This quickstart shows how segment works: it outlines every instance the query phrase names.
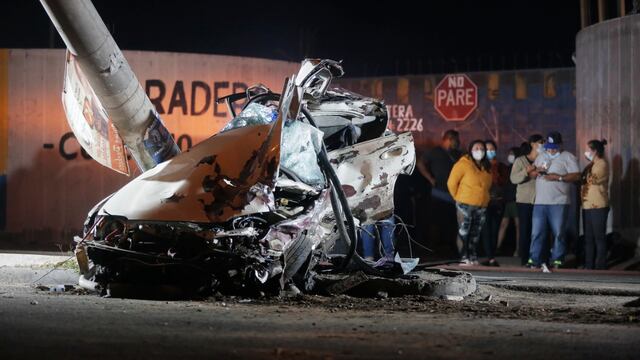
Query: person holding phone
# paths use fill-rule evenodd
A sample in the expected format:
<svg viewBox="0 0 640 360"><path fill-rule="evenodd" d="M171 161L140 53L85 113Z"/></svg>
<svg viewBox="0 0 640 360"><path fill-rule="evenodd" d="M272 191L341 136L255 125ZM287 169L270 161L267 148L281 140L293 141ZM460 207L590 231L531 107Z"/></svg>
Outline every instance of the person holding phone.
<svg viewBox="0 0 640 360"><path fill-rule="evenodd" d="M529 137L527 142L524 142L521 146L521 156L515 159L510 175L510 181L516 185L516 206L520 225L519 230L520 231L518 248L522 266L526 265L529 257L531 241L533 210L535 199L536 190L535 188L536 180L539 174L534 164L535 160L545 151L543 147L544 141L543 135L535 134Z"/></svg>
<svg viewBox="0 0 640 360"><path fill-rule="evenodd" d="M565 240L571 199L571 185L580 179L580 171L576 157L562 148L562 135L558 132L550 132L544 146L545 152L542 156L538 156L534 163L538 173L535 186L536 192L533 211L532 226L532 240L530 248L530 257L527 265L534 267L539 267L544 271L548 271L547 262L548 251L546 251L546 241L549 227L553 235L553 245L551 259L551 264L555 268L562 267L566 250L566 244Z"/></svg>

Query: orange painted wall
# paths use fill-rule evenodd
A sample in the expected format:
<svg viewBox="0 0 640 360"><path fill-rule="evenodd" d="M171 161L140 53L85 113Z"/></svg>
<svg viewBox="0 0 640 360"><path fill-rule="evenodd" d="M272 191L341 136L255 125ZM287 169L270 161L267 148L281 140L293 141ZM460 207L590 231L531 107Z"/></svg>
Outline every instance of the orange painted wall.
<svg viewBox="0 0 640 360"><path fill-rule="evenodd" d="M63 138L70 130L66 121L61 102L65 55L63 50L25 50L3 49L8 66L6 86L1 90L6 96L6 138L2 137L2 119L0 115L0 140L7 144L0 144L0 157L3 147L7 149L6 169L2 169L6 175L6 197L5 226L0 229L0 248L11 249L27 248L53 250L59 245L66 249L72 238L81 228L87 211L97 202L130 180L82 156L78 143L73 137ZM213 87L217 85L220 97L230 93L234 83L250 85L262 83L279 92L282 87L284 78L297 70L299 64L280 61L211 55L131 51L125 51L125 55L143 86L150 80L160 81L165 87L165 97L161 103L165 113L160 115L176 138L182 136L182 146L186 148L188 136L195 144L216 132L229 120L229 116L215 116L212 104L202 115L193 115L191 107L191 87L194 82L208 83L213 101ZM204 106L205 90L200 89L196 91L194 111L198 111ZM159 87L152 87L150 95L153 99L159 96ZM168 113L173 94L174 101L173 114ZM180 80L184 89L184 98L178 88ZM220 105L217 112L226 112L226 106ZM185 99L186 109L180 106ZM132 170L137 167L131 163ZM224 87L226 81L230 87Z"/></svg>

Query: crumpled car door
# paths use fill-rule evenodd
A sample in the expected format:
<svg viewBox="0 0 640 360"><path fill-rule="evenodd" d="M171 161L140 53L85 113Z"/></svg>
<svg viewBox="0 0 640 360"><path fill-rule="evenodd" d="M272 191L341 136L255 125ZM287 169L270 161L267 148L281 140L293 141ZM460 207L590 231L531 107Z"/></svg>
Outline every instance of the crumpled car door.
<svg viewBox="0 0 640 360"><path fill-rule="evenodd" d="M388 135L329 152L328 154L330 161L338 176L354 217L360 221L361 225L370 224L392 216L394 207L393 200L394 187L399 174L411 174L415 165L415 151L412 134L408 132L406 133Z"/></svg>

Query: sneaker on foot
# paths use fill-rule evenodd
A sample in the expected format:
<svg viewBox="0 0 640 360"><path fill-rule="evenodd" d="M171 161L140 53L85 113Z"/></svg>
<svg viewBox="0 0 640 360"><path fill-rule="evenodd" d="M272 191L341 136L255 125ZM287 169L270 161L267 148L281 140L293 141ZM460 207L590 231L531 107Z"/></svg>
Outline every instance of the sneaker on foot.
<svg viewBox="0 0 640 360"><path fill-rule="evenodd" d="M540 267L543 273L551 273L551 271L546 264L547 263L542 263Z"/></svg>
<svg viewBox="0 0 640 360"><path fill-rule="evenodd" d="M558 260L554 260L556 261L553 261L552 265L554 269L560 269L562 266L563 265L562 261Z"/></svg>
<svg viewBox="0 0 640 360"><path fill-rule="evenodd" d="M498 267L500 266L496 259L491 259L482 262L481 265L486 266L494 267Z"/></svg>

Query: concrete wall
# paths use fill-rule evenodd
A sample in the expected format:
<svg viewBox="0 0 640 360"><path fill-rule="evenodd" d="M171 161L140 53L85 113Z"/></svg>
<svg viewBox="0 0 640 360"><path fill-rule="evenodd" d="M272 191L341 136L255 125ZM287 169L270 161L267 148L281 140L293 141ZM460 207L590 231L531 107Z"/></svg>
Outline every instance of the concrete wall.
<svg viewBox="0 0 640 360"><path fill-rule="evenodd" d="M576 121L576 131L578 143L582 150L589 139L599 139L604 138L608 140L607 155L612 167L612 175L610 193L614 229L621 232L624 238L636 244L640 244L640 15L632 15L610 20L587 27L578 33L576 41L577 114Z"/></svg>
<svg viewBox="0 0 640 360"><path fill-rule="evenodd" d="M388 107L392 127L402 126L407 131L408 120L415 120L423 126L412 129L418 153L438 144L444 131L452 128L460 131L463 146L475 139L493 139L500 148L498 152L501 160L505 161L509 147L518 146L531 134L538 133L544 135L550 131L559 131L563 134L566 148L572 152L576 150L575 133L575 73L573 68L484 72L475 72L466 74L478 89L478 106L464 121L447 121L436 110L434 106L435 88L447 74L353 79L341 79L337 82L343 87L370 96L384 99Z"/></svg>
<svg viewBox="0 0 640 360"><path fill-rule="evenodd" d="M0 49L0 248L34 248L55 250L58 244L65 247L79 230L88 210L98 201L128 182L129 178L102 167L82 153L68 126L61 103L65 55L63 50L26 50ZM183 150L218 131L230 119L225 105L217 106L212 103L216 98L261 82L279 92L283 85L283 79L297 71L298 64L279 61L223 56L133 51L124 51L125 55L142 84L148 91L163 119ZM135 163L130 163L131 169L136 169Z"/></svg>
<svg viewBox="0 0 640 360"><path fill-rule="evenodd" d="M82 153L66 122L61 103L64 60L64 50L0 50L0 248L24 248L55 249L57 245L67 246L72 236L78 233L86 213L92 205L131 180L101 166ZM478 107L465 121L447 122L435 110L433 104L434 89L444 75L434 75L357 79L340 79L337 84L360 93L384 99L389 108L392 127L413 127L418 153L438 142L444 129L453 128L460 130L464 145L474 138L493 139L501 146L500 156L505 160L507 147L518 145L534 132L562 131L569 150L575 151L575 93L573 68L536 70L468 73L469 78L478 86ZM279 93L284 78L297 70L298 64L286 62L223 56L131 51L124 54L182 149L194 144L218 131L228 118L226 107L212 104L215 98L257 83L263 83Z"/></svg>

